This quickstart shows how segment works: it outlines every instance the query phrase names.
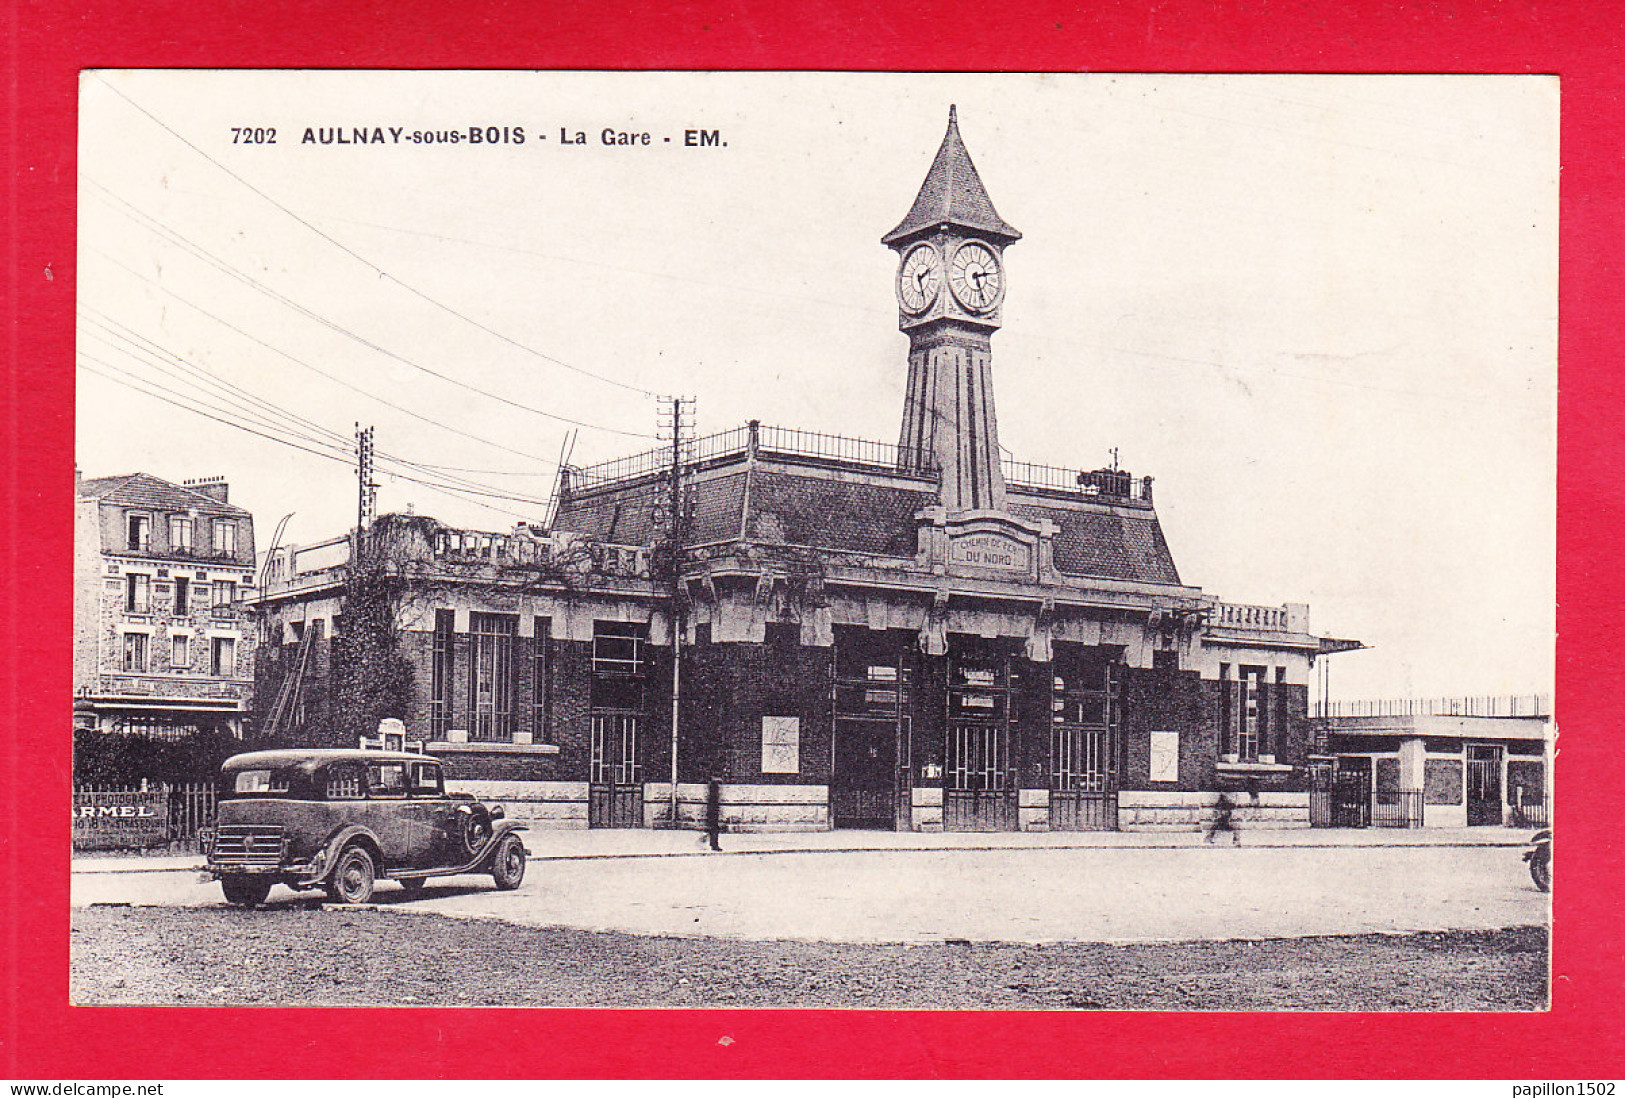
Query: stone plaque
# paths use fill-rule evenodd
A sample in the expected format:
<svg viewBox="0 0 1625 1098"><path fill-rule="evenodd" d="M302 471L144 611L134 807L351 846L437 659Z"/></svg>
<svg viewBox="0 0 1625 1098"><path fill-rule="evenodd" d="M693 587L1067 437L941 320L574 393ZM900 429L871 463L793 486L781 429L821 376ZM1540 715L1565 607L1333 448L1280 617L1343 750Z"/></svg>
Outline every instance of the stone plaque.
<svg viewBox="0 0 1625 1098"><path fill-rule="evenodd" d="M1030 571L1030 548L1014 539L994 533L976 533L952 537L950 544L951 563L1013 571Z"/></svg>

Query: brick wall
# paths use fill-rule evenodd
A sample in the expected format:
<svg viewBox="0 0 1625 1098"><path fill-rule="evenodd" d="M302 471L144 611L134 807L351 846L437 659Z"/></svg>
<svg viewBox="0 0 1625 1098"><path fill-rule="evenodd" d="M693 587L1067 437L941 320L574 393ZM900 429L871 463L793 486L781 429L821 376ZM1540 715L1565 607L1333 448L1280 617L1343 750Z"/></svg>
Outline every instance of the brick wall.
<svg viewBox="0 0 1625 1098"><path fill-rule="evenodd" d="M725 782L786 785L827 783L831 770L832 700L830 694L832 649L795 644L773 645L725 642L700 645L685 651L682 781L702 781L714 771ZM763 716L796 716L800 723L799 773L792 774L762 772L762 720Z"/></svg>

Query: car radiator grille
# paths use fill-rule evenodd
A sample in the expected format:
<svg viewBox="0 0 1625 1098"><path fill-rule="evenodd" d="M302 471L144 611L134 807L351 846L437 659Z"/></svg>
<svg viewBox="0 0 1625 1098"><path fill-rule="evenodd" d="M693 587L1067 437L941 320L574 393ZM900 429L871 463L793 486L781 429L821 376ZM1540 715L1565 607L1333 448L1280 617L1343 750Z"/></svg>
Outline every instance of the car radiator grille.
<svg viewBox="0 0 1625 1098"><path fill-rule="evenodd" d="M218 828L210 861L218 865L277 866L281 862L284 844L284 832L282 826L268 825L229 825Z"/></svg>

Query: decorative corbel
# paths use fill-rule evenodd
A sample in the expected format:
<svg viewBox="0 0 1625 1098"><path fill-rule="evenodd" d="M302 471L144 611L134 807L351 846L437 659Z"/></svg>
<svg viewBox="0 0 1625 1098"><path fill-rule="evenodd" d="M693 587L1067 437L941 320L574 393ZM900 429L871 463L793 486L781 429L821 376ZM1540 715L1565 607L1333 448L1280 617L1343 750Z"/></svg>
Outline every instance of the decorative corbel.
<svg viewBox="0 0 1625 1098"><path fill-rule="evenodd" d="M1029 660L1039 663L1050 663L1053 658L1053 626L1055 618L1055 603L1053 597L1046 597L1040 604L1035 615L1034 627L1026 641L1026 655Z"/></svg>
<svg viewBox="0 0 1625 1098"><path fill-rule="evenodd" d="M948 604L949 598L947 590L939 590L934 593L933 602L927 614L927 620L920 636L920 646L923 653L929 656L941 656L947 653Z"/></svg>

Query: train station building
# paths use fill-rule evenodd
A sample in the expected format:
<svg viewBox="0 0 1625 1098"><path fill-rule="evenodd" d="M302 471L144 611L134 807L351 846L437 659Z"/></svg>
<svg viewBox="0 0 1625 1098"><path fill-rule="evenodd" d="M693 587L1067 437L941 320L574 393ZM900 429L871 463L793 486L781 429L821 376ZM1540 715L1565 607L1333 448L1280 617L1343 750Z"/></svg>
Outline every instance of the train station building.
<svg viewBox="0 0 1625 1098"><path fill-rule="evenodd" d="M398 715L462 786L543 825L649 827L700 823L708 779L720 781L723 821L732 829L1024 830L1194 828L1222 795L1240 796L1241 814L1267 826L1309 826L1312 744L1307 694L1314 661L1359 645L1315 633L1305 604L1231 605L1182 578L1158 520L1152 478L1116 468L1078 470L1028 464L1004 456L995 412L993 347L1006 291L1003 255L1022 235L996 211L951 118L913 206L881 242L897 253L896 306L909 351L896 367L908 379L897 442L880 443L751 423L689 444L563 472L553 521L496 534L451 529L423 516L383 516L362 541L397 580L400 654L412 670L411 700ZM354 538L274 550L260 602L267 631L258 684L274 727L319 739L345 603Z"/></svg>

